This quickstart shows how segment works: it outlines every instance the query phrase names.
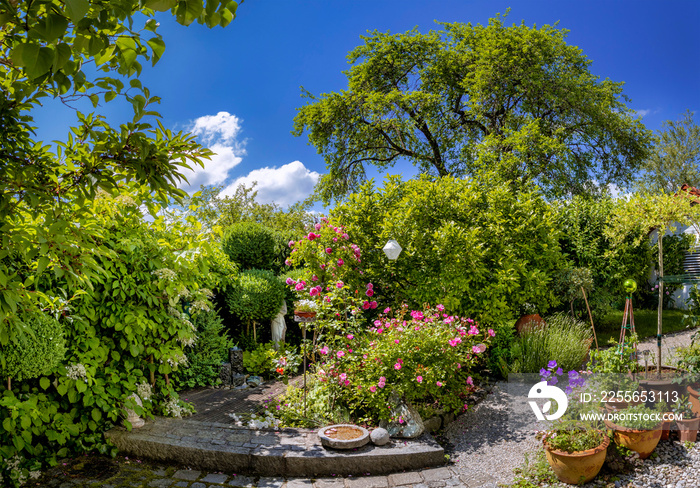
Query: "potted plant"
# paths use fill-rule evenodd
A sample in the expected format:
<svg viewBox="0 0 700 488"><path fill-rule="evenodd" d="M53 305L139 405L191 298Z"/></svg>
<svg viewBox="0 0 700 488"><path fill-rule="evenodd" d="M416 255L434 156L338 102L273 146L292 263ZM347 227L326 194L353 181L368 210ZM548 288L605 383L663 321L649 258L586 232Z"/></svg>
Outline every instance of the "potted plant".
<svg viewBox="0 0 700 488"><path fill-rule="evenodd" d="M677 367L687 372L687 378L686 391L689 396L689 400L692 405L692 410L695 415L700 417L700 341L696 341L700 337L700 333L696 332L692 337L692 341L689 346L679 348L675 351L679 358L677 363Z"/></svg>
<svg viewBox="0 0 700 488"><path fill-rule="evenodd" d="M682 396L673 405L672 410L676 417L676 424L678 428L679 438L681 442L687 441L692 442L696 441L698 429L700 422L700 417L696 417L693 412L691 403L688 396Z"/></svg>
<svg viewBox="0 0 700 488"><path fill-rule="evenodd" d="M543 442L547 460L559 480L568 484L582 484L593 480L604 464L610 440L606 433L598 429L590 430L581 424L572 428L562 428L563 426L548 431L542 432L538 436Z"/></svg>
<svg viewBox="0 0 700 488"><path fill-rule="evenodd" d="M515 322L515 328L517 333L520 334L528 330L540 328L544 327L546 325L542 317L538 314L535 306L526 302L520 309L521 314L519 319Z"/></svg>
<svg viewBox="0 0 700 488"><path fill-rule="evenodd" d="M607 419L603 421L613 432L613 439L619 445L625 447L638 453L641 460L649 457L656 447L660 439L662 432L662 422L660 422L661 415L658 410L649 408L644 405L638 405L626 409L620 412L620 419L615 423Z"/></svg>
<svg viewBox="0 0 700 488"><path fill-rule="evenodd" d="M294 302L294 315L301 318L306 319L314 319L317 313L316 308L318 304L314 301L305 299Z"/></svg>

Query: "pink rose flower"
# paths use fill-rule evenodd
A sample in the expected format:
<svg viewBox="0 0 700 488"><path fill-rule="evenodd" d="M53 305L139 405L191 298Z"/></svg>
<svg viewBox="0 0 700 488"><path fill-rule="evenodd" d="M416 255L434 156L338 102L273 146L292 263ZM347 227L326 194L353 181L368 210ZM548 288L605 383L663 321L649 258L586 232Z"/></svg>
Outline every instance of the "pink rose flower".
<svg viewBox="0 0 700 488"><path fill-rule="evenodd" d="M315 296L319 295L320 292L319 291L316 287L312 287L309 292L310 296Z"/></svg>
<svg viewBox="0 0 700 488"><path fill-rule="evenodd" d="M292 263L291 260L287 259L285 261L285 265L287 266L291 266Z"/></svg>
<svg viewBox="0 0 700 488"><path fill-rule="evenodd" d="M345 354L345 352L343 351L336 351L338 352L336 354L337 358L342 358Z"/></svg>
<svg viewBox="0 0 700 488"><path fill-rule="evenodd" d="M442 304L438 304L436 308L437 308L437 310L441 312L445 310L445 308Z"/></svg>
<svg viewBox="0 0 700 488"><path fill-rule="evenodd" d="M444 384L440 381L437 381L436 384L438 387L442 387L443 385Z"/></svg>
<svg viewBox="0 0 700 488"><path fill-rule="evenodd" d="M343 259L338 259L337 261L337 265L340 266L342 266L344 263Z"/></svg>
<svg viewBox="0 0 700 488"><path fill-rule="evenodd" d="M452 347L456 347L457 345L457 344L461 343L461 339L460 338L456 338L448 341L450 346Z"/></svg>
<svg viewBox="0 0 700 488"><path fill-rule="evenodd" d="M473 386L473 380L471 376L469 376L466 381L467 384Z"/></svg>
<svg viewBox="0 0 700 488"><path fill-rule="evenodd" d="M370 303L368 301L364 301L363 304L363 309L366 310L370 308Z"/></svg>
<svg viewBox="0 0 700 488"><path fill-rule="evenodd" d="M392 309L388 307L382 312L385 314L389 313L391 310Z"/></svg>
<svg viewBox="0 0 700 488"><path fill-rule="evenodd" d="M339 289L343 288L344 284L342 281L340 281L336 283L336 287Z"/></svg>
<svg viewBox="0 0 700 488"><path fill-rule="evenodd" d="M295 289L296 291L300 291L304 289L304 284L301 283L301 282L296 284Z"/></svg>
<svg viewBox="0 0 700 488"><path fill-rule="evenodd" d="M315 227L316 230L320 230L322 226L320 223L316 223L314 227Z"/></svg>
<svg viewBox="0 0 700 488"><path fill-rule="evenodd" d="M488 329L488 332L489 336L494 337L496 334L494 330L492 329Z"/></svg>
<svg viewBox="0 0 700 488"><path fill-rule="evenodd" d="M345 381L347 378L347 374L345 373L341 373L339 376L339 377L341 381Z"/></svg>
<svg viewBox="0 0 700 488"><path fill-rule="evenodd" d="M332 252L332 248L329 247L325 249L325 251L327 254L331 254Z"/></svg>
<svg viewBox="0 0 700 488"><path fill-rule="evenodd" d="M373 288L373 284L371 283L367 283L366 287L368 290L372 290Z"/></svg>
<svg viewBox="0 0 700 488"><path fill-rule="evenodd" d="M286 284L291 286L292 285L296 284L296 282L291 278L287 278L286 280Z"/></svg>
<svg viewBox="0 0 700 488"><path fill-rule="evenodd" d="M295 243L295 241L291 240L293 241L289 241L288 246L291 248Z"/></svg>
<svg viewBox="0 0 700 488"><path fill-rule="evenodd" d="M395 370L400 370L401 368L401 364L397 363L396 362L394 366Z"/></svg>
<svg viewBox="0 0 700 488"><path fill-rule="evenodd" d="M486 350L486 346L484 344L480 344L472 347L472 351L476 354L478 354L483 352Z"/></svg>
<svg viewBox="0 0 700 488"><path fill-rule="evenodd" d="M417 375L416 380L418 383L422 383L423 379L423 377L422 376L418 376Z"/></svg>
<svg viewBox="0 0 700 488"><path fill-rule="evenodd" d="M326 355L329 353L329 349L327 345L324 345L319 351L321 354Z"/></svg>
<svg viewBox="0 0 700 488"><path fill-rule="evenodd" d="M395 344L399 344L400 341L397 339L394 340Z"/></svg>
<svg viewBox="0 0 700 488"><path fill-rule="evenodd" d="M377 387L373 385L374 386L369 387L369 390L373 393L375 393L377 389Z"/></svg>
<svg viewBox="0 0 700 488"><path fill-rule="evenodd" d="M370 308L372 309L376 309L378 305L376 301L372 301L371 303L370 301Z"/></svg>
<svg viewBox="0 0 700 488"><path fill-rule="evenodd" d="M311 280L315 282L316 281L318 281L318 277L315 275L313 275L311 279Z"/></svg>
<svg viewBox="0 0 700 488"><path fill-rule="evenodd" d="M365 293L367 297L372 297L374 293L372 289L370 289L366 290L366 293Z"/></svg>

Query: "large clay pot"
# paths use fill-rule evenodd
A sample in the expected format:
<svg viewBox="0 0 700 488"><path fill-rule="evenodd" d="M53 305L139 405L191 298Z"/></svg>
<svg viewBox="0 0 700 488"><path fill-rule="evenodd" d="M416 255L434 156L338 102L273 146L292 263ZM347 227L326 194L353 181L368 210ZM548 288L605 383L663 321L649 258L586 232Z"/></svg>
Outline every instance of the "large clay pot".
<svg viewBox="0 0 700 488"><path fill-rule="evenodd" d="M584 451L569 453L562 451L549 449L545 442L545 450L547 459L558 479L563 482L569 484L581 484L589 482L598 474L604 463L608 446L610 441L608 437L604 436L603 443L598 447Z"/></svg>
<svg viewBox="0 0 700 488"><path fill-rule="evenodd" d="M686 385L675 383L671 380L681 372L675 368L668 366L661 366L661 377L656 377L656 367L650 365L645 375L644 371L635 373L635 380L638 381L641 390L654 392L654 398L656 402L662 400L669 404L674 403L674 399L686 394Z"/></svg>
<svg viewBox="0 0 700 488"><path fill-rule="evenodd" d="M542 317L537 314L531 314L522 316L517 320L515 324L515 328L518 334L534 329L543 327L546 325Z"/></svg>
<svg viewBox="0 0 700 488"><path fill-rule="evenodd" d="M605 424L614 431L613 438L616 444L623 446L638 453L641 459L646 459L651 455L658 444L662 433L662 422L654 430L641 430L629 429L615 424L607 420L603 420Z"/></svg>
<svg viewBox="0 0 700 488"><path fill-rule="evenodd" d="M692 405L692 411L696 417L700 417L700 384L693 384L686 387L690 402Z"/></svg>
<svg viewBox="0 0 700 488"><path fill-rule="evenodd" d="M670 432L673 421L669 420L668 421L664 420L663 422L662 420L662 433L660 439L661 440L668 440L670 437ZM666 412L666 415L670 415L672 413L670 412Z"/></svg>
<svg viewBox="0 0 700 488"><path fill-rule="evenodd" d="M696 442L698 430L700 422L700 418L690 418L692 419L676 420L676 424L678 428L679 440L682 442L688 441L689 442Z"/></svg>

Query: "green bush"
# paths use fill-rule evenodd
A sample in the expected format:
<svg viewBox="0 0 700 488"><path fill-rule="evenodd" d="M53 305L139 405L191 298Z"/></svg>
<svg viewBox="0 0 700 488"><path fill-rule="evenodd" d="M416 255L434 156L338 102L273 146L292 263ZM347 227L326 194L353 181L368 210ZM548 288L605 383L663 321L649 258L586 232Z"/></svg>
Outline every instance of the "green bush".
<svg viewBox="0 0 700 488"><path fill-rule="evenodd" d="M0 375L19 381L38 377L47 374L57 366L64 358L66 351L66 345L63 328L57 319L43 313L35 313L23 320L28 330L23 338L18 338L17 342L4 346L0 346L0 365L4 363L4 367L0 366Z"/></svg>
<svg viewBox="0 0 700 488"><path fill-rule="evenodd" d="M342 224L362 250L362 263L365 278L381 291L380 307L400 305L404 301L417 309L424 303L439 303L458 314L472 317L483 323L494 323L517 318L520 304L531 303L541 314L558 302L558 298L549 285L556 271L565 265L559 246L559 233L551 209L536 190L513 192L507 187L480 184L472 180L448 178L412 180L402 183L398 177L388 177L382 188L375 188L372 180L332 211L332 217ZM404 250L396 261L388 261L380 250L389 239L396 239Z"/></svg>
<svg viewBox="0 0 700 488"><path fill-rule="evenodd" d="M279 251L273 230L254 222L239 222L226 229L222 238L222 249L239 268L246 270L252 269L273 270L275 266L275 261Z"/></svg>
<svg viewBox="0 0 700 488"><path fill-rule="evenodd" d="M213 385L219 382L219 367L228 357L228 349L236 344L229 338L221 319L215 311L199 312L193 317L192 322L196 329L197 340L193 345L185 349L185 353L188 360L188 366L180 369L173 374L173 378L179 387L186 387L190 388Z"/></svg>
<svg viewBox="0 0 700 488"><path fill-rule="evenodd" d="M510 365L512 360L512 350L513 344L516 339L515 330L515 322L511 320L497 323L492 326L496 334L491 343L489 350L489 355L488 368L494 374L506 378L510 369Z"/></svg>
<svg viewBox="0 0 700 488"><path fill-rule="evenodd" d="M546 318L546 326L525 331L513 342L511 373L538 373L541 369L546 367L549 361L554 360L564 371L579 370L583 363L589 350L592 339L592 333L589 325L574 319L569 315L558 313Z"/></svg>
<svg viewBox="0 0 700 488"><path fill-rule="evenodd" d="M272 319L279 311L285 295L285 287L283 282L270 271L255 269L241 272L234 284L226 291L226 302L231 313L247 324L257 321Z"/></svg>

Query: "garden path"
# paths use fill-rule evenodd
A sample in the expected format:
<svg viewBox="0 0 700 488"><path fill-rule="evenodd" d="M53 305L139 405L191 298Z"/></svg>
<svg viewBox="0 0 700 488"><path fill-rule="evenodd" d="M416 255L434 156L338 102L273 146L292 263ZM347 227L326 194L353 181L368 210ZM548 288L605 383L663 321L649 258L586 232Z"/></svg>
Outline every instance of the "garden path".
<svg viewBox="0 0 700 488"><path fill-rule="evenodd" d="M662 337L662 365L672 365L675 355L675 351L680 347L684 347L690 345L691 341L691 336L699 330L695 328L671 334L664 334ZM638 351L641 352L647 350L651 352L653 356L649 358L655 357L657 353L657 345L656 338L649 338L642 341L638 344Z"/></svg>

